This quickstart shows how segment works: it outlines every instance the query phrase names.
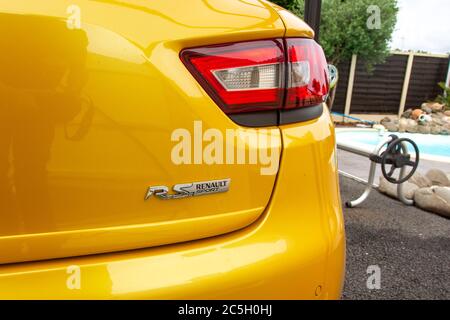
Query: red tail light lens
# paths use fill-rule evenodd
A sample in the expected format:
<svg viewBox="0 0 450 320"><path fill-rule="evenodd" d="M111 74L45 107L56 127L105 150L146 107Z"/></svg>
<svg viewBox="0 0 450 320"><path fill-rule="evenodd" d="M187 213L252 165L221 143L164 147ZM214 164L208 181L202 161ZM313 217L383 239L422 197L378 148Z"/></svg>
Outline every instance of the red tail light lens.
<svg viewBox="0 0 450 320"><path fill-rule="evenodd" d="M266 110L312 106L322 103L328 92L328 72L326 60L322 48L312 39L274 39L270 40L254 41L188 49L181 51L181 59L196 79L225 113L232 114ZM287 62L285 56L289 57Z"/></svg>
<svg viewBox="0 0 450 320"><path fill-rule="evenodd" d="M289 64L289 68L286 103L286 108L289 109L316 105L322 103L325 99L329 91L329 79L326 59L322 48L315 41L308 39L287 39L286 42Z"/></svg>
<svg viewBox="0 0 450 320"><path fill-rule="evenodd" d="M279 40L265 40L206 47L184 50L181 55L183 62L202 86L221 108L227 114L280 108L282 104L284 91L282 82L284 62L283 43Z"/></svg>

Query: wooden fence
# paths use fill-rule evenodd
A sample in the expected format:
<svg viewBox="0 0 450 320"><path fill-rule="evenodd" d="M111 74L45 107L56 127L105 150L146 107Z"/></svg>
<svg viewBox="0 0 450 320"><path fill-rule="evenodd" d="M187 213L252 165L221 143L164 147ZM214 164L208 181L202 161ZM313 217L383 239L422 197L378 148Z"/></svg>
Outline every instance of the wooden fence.
<svg viewBox="0 0 450 320"><path fill-rule="evenodd" d="M364 63L354 55L351 61L344 62L338 66L339 72L339 80L333 110L339 112L347 114L353 113L380 114L401 114L406 109L420 107L422 103L434 99L437 95L442 94L442 90L437 86L438 82L445 82L449 68L449 55L438 55L411 53L394 52L384 64L376 65L372 74L368 73Z"/></svg>

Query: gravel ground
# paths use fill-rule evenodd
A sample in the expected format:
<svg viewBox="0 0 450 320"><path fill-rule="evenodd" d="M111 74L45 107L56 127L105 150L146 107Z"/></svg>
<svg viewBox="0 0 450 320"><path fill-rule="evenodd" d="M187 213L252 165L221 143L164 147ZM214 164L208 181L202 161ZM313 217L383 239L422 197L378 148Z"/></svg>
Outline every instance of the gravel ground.
<svg viewBox="0 0 450 320"><path fill-rule="evenodd" d="M367 201L357 208L351 209L344 208L347 239L347 270L343 298L348 299L450 299L450 220L421 210L414 207L408 207L395 200L388 198L374 190ZM341 177L341 188L342 202L359 197L365 186L348 178ZM380 266L381 273L381 289L368 290L366 283L368 277L367 268L372 265Z"/></svg>

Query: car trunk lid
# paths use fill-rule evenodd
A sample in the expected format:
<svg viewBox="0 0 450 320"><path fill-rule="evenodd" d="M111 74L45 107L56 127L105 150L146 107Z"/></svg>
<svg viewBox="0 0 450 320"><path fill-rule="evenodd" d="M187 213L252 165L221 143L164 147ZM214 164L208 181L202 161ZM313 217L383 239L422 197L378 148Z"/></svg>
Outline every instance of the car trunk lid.
<svg viewBox="0 0 450 320"><path fill-rule="evenodd" d="M279 128L244 128L231 121L208 96L183 64L178 55L182 48L226 42L283 37L284 25L275 11L262 1L196 1L129 1L117 2L87 1L69 8L49 3L44 4L33 1L16 1L3 4L0 15L0 70L0 246L1 250L0 263L11 263L127 250L181 242L218 235L245 227L257 219L263 212L270 199L275 182L281 147ZM200 193L195 196L164 199L165 189L156 190L151 187L166 187L169 195L176 195L175 189ZM213 162L203 157L218 139L223 139L221 157L213 153ZM258 159L259 154L266 154L272 161L262 166L276 165L270 174L263 174ZM78 9L82 16L80 29L76 22ZM180 158L190 159L190 163L180 163Z"/></svg>

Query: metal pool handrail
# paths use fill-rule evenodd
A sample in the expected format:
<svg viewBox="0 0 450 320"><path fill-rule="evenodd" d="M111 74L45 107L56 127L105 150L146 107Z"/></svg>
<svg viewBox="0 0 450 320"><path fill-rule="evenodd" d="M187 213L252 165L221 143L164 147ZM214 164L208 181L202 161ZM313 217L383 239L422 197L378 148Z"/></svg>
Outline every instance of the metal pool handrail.
<svg viewBox="0 0 450 320"><path fill-rule="evenodd" d="M371 159L373 155L380 156L382 155L380 153L384 146L392 142L393 142L393 136L389 136L382 140L374 149L373 152L369 152L360 148L341 143L337 143L337 148L341 150L345 151L368 158L371 162L369 171L369 175L364 192L360 197L352 201L348 201L344 204L349 208L353 208L362 204L369 196L374 186L374 182L377 162ZM399 183L397 187L397 195L400 201L406 205L413 205L415 201L407 199L404 194L403 183ZM406 167L404 165L400 170L400 179L404 179L406 171ZM403 153L407 154L408 150L406 143L402 142L401 146Z"/></svg>

